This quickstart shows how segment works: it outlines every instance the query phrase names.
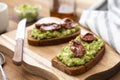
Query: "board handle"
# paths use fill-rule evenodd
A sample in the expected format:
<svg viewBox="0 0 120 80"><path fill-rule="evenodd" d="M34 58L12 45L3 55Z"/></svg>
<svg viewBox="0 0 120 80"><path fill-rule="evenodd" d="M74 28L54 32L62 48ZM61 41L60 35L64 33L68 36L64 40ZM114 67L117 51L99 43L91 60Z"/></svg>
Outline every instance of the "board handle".
<svg viewBox="0 0 120 80"><path fill-rule="evenodd" d="M87 77L85 80L108 80L112 77L117 73L120 71L120 60L118 63L111 68L107 70L97 73Z"/></svg>

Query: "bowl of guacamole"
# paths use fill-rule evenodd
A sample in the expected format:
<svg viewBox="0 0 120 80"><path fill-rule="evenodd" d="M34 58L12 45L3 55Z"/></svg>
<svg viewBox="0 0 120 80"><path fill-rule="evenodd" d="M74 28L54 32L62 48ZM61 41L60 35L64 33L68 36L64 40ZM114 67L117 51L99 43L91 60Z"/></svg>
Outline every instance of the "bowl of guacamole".
<svg viewBox="0 0 120 80"><path fill-rule="evenodd" d="M37 20L38 15L40 10L41 10L41 6L35 5L26 4L22 4L14 8L15 11L17 15L20 19L27 18L27 22L31 22Z"/></svg>

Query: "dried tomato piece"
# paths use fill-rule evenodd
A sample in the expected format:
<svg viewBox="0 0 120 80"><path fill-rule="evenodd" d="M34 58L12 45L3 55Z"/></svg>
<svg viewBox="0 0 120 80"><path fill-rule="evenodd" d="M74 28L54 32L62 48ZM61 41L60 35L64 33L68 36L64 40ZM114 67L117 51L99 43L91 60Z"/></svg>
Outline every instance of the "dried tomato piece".
<svg viewBox="0 0 120 80"><path fill-rule="evenodd" d="M89 43L95 40L96 39L92 33L86 33L85 35L81 36L81 39L84 41Z"/></svg>
<svg viewBox="0 0 120 80"><path fill-rule="evenodd" d="M74 27L75 23L72 19L68 18L64 18L62 21L61 25L63 28L70 29Z"/></svg>
<svg viewBox="0 0 120 80"><path fill-rule="evenodd" d="M34 25L37 26L35 27L43 31L51 31L60 29L61 27L59 24L55 23L45 23L43 24L38 24Z"/></svg>
<svg viewBox="0 0 120 80"><path fill-rule="evenodd" d="M35 24L35 27L38 29L40 29L41 24Z"/></svg>
<svg viewBox="0 0 120 80"><path fill-rule="evenodd" d="M80 57L84 55L85 53L85 49L83 45L78 41L72 41L72 45L70 47L71 51L75 54L76 57Z"/></svg>

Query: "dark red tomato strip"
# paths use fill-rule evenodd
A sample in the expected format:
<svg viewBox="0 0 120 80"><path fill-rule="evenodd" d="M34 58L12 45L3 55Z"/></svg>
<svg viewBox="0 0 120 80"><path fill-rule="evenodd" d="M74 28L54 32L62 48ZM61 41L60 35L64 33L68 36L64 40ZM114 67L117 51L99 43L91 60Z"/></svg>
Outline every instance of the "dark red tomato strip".
<svg viewBox="0 0 120 80"><path fill-rule="evenodd" d="M55 23L48 23L46 24L38 24L34 25L37 26L35 27L43 31L51 31L60 29L61 27L59 24Z"/></svg>
<svg viewBox="0 0 120 80"><path fill-rule="evenodd" d="M64 18L62 21L61 25L63 28L70 29L76 26L74 26L75 24L75 22L71 19L68 18Z"/></svg>
<svg viewBox="0 0 120 80"><path fill-rule="evenodd" d="M80 57L84 55L85 53L85 49L83 45L78 41L72 41L72 44L70 48L73 53L74 53L76 57Z"/></svg>
<svg viewBox="0 0 120 80"><path fill-rule="evenodd" d="M76 26L74 26L75 24L75 23L72 19L66 18L64 18L60 24L54 23L47 23L39 24L35 24L35 26L36 28L41 30L44 31L50 31L57 30L61 28L70 29Z"/></svg>
<svg viewBox="0 0 120 80"><path fill-rule="evenodd" d="M89 43L95 40L96 39L92 33L86 33L85 35L81 36L81 39L84 41Z"/></svg>

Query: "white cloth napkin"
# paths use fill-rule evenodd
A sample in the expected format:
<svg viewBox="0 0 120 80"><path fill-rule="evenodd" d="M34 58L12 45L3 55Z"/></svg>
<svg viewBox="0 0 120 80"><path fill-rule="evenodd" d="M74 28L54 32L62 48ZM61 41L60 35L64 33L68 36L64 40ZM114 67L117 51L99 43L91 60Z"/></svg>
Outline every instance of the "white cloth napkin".
<svg viewBox="0 0 120 80"><path fill-rule="evenodd" d="M88 9L83 11L83 12L79 21L80 24L87 27L88 28L96 34L104 39L109 44L119 53L120 53L120 0L101 0L99 1L91 7Z"/></svg>

